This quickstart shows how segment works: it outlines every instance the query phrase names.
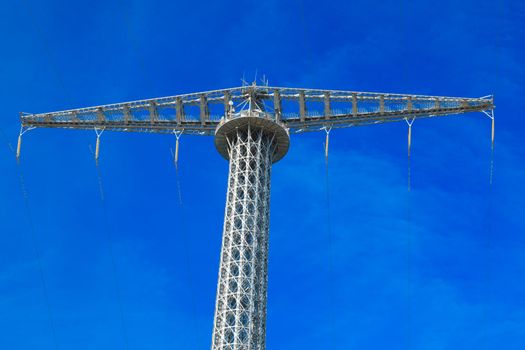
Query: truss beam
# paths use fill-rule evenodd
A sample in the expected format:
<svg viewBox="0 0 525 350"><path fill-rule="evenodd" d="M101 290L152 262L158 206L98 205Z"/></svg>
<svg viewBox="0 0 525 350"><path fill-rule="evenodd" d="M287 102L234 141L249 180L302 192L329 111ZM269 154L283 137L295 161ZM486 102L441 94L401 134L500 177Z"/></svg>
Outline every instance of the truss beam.
<svg viewBox="0 0 525 350"><path fill-rule="evenodd" d="M282 123L293 133L319 130L321 126L348 127L397 121L407 118L424 118L447 115L494 110L493 97L469 98L361 92L249 86L244 87L136 101L39 114L22 114L21 119L22 125L29 127L53 128L90 129L97 127L108 130L169 133L178 130L188 134L211 135L227 112L230 101L236 106L249 98L256 99L255 104L268 104L267 108L259 107L267 111L268 118ZM218 115L212 115L209 107L214 104L222 104L225 110ZM185 111L195 105L198 109L197 116Z"/></svg>

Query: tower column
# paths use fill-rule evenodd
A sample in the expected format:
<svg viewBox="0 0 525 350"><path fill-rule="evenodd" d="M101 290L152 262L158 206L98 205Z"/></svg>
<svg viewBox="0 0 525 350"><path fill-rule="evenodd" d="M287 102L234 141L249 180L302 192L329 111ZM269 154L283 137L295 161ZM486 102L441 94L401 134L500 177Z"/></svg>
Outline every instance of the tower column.
<svg viewBox="0 0 525 350"><path fill-rule="evenodd" d="M215 137L218 150L229 159L229 172L217 295L212 344L212 350L261 350L265 349L269 222L271 164L283 155L289 147L287 143L283 154L283 136L288 141L288 135L282 127L271 120L254 117L240 117L226 122L225 128L219 127Z"/></svg>

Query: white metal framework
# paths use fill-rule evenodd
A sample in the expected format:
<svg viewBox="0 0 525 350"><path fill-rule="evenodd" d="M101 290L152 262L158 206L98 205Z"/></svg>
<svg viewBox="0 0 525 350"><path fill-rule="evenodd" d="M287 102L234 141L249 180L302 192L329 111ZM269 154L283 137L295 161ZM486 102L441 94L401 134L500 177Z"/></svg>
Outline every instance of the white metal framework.
<svg viewBox="0 0 525 350"><path fill-rule="evenodd" d="M217 295L212 345L212 350L261 350L265 348L268 248L270 189L271 165L277 150L276 135L266 128L252 124L248 120L242 128L236 127L226 138L228 144L229 166L229 174Z"/></svg>
<svg viewBox="0 0 525 350"><path fill-rule="evenodd" d="M431 117L480 111L489 111L493 109L493 97L469 98L362 92L308 89L284 88L252 85L236 88L105 105L49 113L33 114L24 113L20 116L23 127L35 127L91 129L95 128L118 131L151 132L173 133L174 129L185 134L212 135L224 116L231 112L231 103L235 105L244 103L250 100L261 109L267 109L267 117L284 124L291 134L309 131L317 131L329 124L332 128L347 127L397 121L405 119Z"/></svg>
<svg viewBox="0 0 525 350"><path fill-rule="evenodd" d="M270 183L271 164L285 156L289 146L289 134L309 131L326 130L328 148L328 134L331 129L404 120L410 125L415 119L473 112L486 112L493 116L493 97L467 98L375 93L309 89L281 88L253 85L229 89L69 110L50 113L21 115L22 132L34 128L66 128L95 130L97 134L96 158L98 158L99 138L103 130L174 133L177 138L175 161L178 155L178 140L181 134L214 135L217 149L221 155L230 161L228 184L212 344L212 350L265 350ZM20 154L21 136L16 155ZM235 105L242 110L235 113Z"/></svg>

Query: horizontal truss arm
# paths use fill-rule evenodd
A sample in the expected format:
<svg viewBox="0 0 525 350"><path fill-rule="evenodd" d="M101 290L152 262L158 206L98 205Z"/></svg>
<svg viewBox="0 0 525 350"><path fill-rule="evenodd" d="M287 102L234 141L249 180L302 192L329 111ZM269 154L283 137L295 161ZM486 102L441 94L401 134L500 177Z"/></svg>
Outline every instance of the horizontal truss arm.
<svg viewBox="0 0 525 350"><path fill-rule="evenodd" d="M476 98L470 98L378 93L328 90L284 88L252 85L236 88L106 105L39 114L21 114L21 122L24 127L84 129L102 128L106 130L142 132L171 133L175 130L188 134L203 135L213 135L216 128L224 119L230 100L235 106L250 98L254 98L266 105L265 109L268 117L284 124L293 133L319 130L327 126L339 128L398 121L406 119L423 118L492 110L494 107L492 95ZM222 105L214 110L213 105Z"/></svg>

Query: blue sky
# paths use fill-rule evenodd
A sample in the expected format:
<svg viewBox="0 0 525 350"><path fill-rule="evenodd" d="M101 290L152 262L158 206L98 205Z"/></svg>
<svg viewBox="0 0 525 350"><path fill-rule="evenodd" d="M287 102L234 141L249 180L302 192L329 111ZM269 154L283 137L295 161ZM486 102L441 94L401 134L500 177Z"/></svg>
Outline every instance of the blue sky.
<svg viewBox="0 0 525 350"><path fill-rule="evenodd" d="M333 131L330 144L330 213L327 209L322 133L293 135L289 154L273 168L267 342L268 349L523 349L525 345L525 224L523 220L525 165L521 100L525 94L524 5L519 1L330 1L222 1L218 2L94 1L79 3L28 0L0 3L1 62L0 229L0 349L103 349L124 349L123 318L129 349L206 349L210 346L228 165L214 149L212 138L184 136L181 140L180 179L184 208L178 206L175 173L170 154L174 136L106 133L102 137L100 165L106 200L107 221L99 196L97 172L89 148L96 141L93 131L35 130L24 135L22 167L32 221L28 215L20 185L19 171L8 144L16 143L19 111L41 112L237 86L242 76L267 75L270 85L474 97L495 93L497 109L494 184L489 186L490 148L490 120L481 113L417 121L413 126L412 191L407 193L406 124L400 123ZM111 235L121 299L117 297L107 234ZM36 242L48 293L48 308L35 251ZM48 310L52 313L56 339L52 335Z"/></svg>

